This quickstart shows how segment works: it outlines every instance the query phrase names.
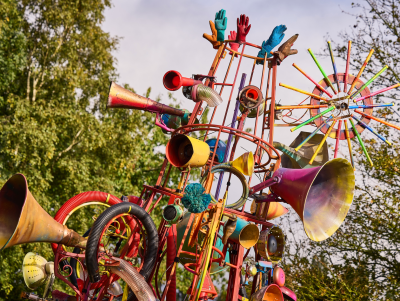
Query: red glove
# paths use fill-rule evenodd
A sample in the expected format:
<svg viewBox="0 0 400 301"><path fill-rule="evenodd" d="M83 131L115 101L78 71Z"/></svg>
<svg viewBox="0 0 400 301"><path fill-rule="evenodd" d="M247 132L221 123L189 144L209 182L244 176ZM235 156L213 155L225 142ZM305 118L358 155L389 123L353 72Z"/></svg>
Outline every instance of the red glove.
<svg viewBox="0 0 400 301"><path fill-rule="evenodd" d="M240 21L238 17L237 20L237 36L236 41L240 44L242 44L246 42L246 36L248 33L251 27L251 25L249 25L249 18L245 16L247 15L242 14L240 17Z"/></svg>
<svg viewBox="0 0 400 301"><path fill-rule="evenodd" d="M233 42L229 42L229 45L231 49L237 52L238 52L238 48L241 46L237 43ZM228 35L228 40L236 40L236 36L237 36L235 31L230 31L230 35ZM228 53L232 55L233 55L233 52ZM235 56L238 57L237 53Z"/></svg>

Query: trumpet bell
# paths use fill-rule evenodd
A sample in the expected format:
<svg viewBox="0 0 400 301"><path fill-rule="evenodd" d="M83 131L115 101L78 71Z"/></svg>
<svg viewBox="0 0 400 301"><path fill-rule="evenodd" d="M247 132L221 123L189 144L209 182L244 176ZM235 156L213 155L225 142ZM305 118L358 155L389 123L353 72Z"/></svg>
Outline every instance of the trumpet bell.
<svg viewBox="0 0 400 301"><path fill-rule="evenodd" d="M86 239L80 236L80 235L57 222L40 206L29 191L26 179L22 174L16 174L9 179L4 185L0 191L0 250L14 245L35 242L48 242L61 243L69 246L80 247L85 247L86 243Z"/></svg>

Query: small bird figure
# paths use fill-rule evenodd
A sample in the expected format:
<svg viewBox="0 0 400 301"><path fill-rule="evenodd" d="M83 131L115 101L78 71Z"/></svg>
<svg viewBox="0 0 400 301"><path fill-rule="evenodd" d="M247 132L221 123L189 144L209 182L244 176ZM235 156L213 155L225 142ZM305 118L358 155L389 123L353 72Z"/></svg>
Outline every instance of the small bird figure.
<svg viewBox="0 0 400 301"><path fill-rule="evenodd" d="M236 215L231 215L233 216L229 216L229 218L225 223L223 228L223 232L222 243L225 244L226 244L228 240L231 235L235 230L236 229L237 217Z"/></svg>

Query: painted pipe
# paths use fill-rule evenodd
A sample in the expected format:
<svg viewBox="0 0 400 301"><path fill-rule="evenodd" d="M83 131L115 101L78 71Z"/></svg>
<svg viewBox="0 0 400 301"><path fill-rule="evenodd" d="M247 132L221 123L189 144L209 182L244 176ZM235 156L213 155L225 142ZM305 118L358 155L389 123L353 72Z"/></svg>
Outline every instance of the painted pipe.
<svg viewBox="0 0 400 301"><path fill-rule="evenodd" d="M234 132L230 132L228 138L228 140L224 158L223 161L224 163L228 161L232 141L234 134ZM239 99L239 94L238 96L234 112L232 119L231 126L234 129L236 125L236 121L239 109L240 104ZM218 182L216 190L215 198L218 199L219 197L220 191L222 184L224 175L223 171L222 173L220 173ZM247 75L243 72L239 88L239 93L244 87Z"/></svg>

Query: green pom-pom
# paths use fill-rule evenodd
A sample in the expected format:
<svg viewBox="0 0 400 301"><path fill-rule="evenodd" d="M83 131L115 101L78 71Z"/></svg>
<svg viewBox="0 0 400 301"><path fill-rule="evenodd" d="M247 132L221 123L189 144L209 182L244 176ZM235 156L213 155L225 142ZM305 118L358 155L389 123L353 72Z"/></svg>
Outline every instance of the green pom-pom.
<svg viewBox="0 0 400 301"><path fill-rule="evenodd" d="M208 194L204 194L205 189L204 188L201 184L197 183L191 183L185 188L184 195L181 200L184 206L189 212L194 213L200 213L206 210L211 201L211 196Z"/></svg>

